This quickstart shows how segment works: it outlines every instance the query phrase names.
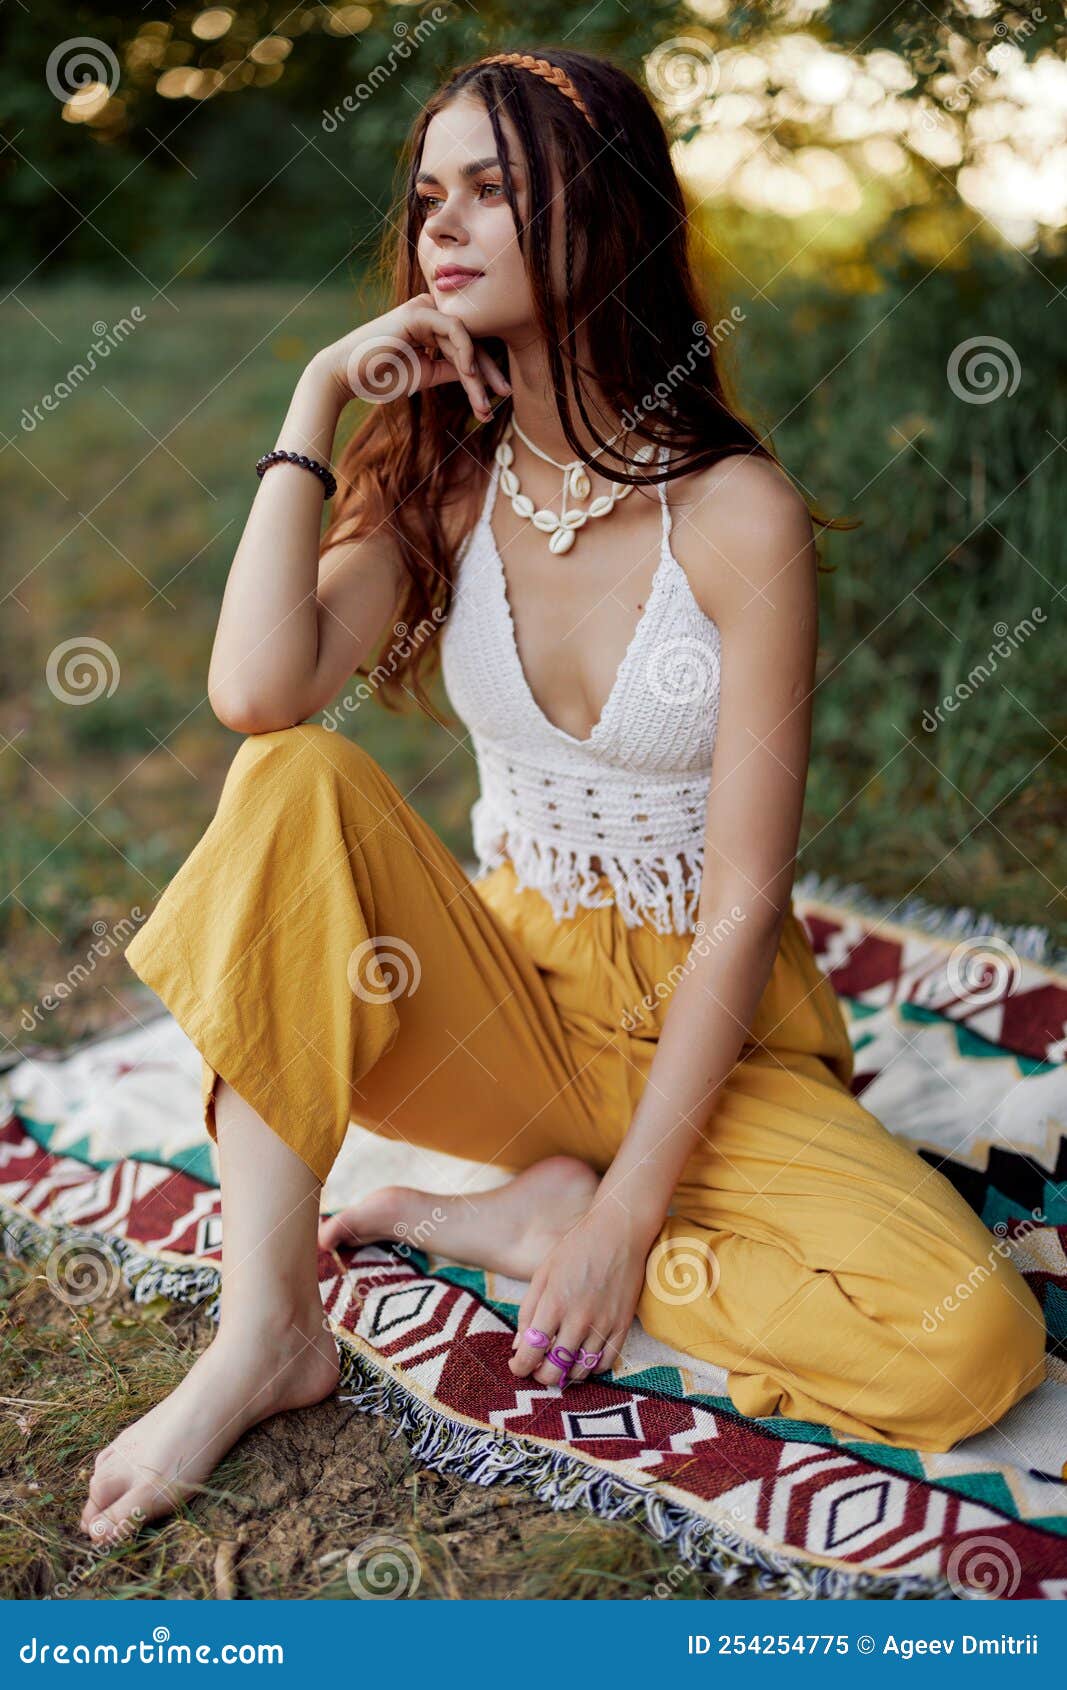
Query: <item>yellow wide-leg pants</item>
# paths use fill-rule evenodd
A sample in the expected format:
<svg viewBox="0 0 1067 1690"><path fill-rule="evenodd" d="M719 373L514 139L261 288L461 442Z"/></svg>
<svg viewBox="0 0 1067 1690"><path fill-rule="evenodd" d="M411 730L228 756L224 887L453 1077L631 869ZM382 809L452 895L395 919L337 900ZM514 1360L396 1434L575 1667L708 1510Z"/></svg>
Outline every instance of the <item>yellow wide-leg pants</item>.
<svg viewBox="0 0 1067 1690"><path fill-rule="evenodd" d="M215 817L124 954L202 1053L204 1124L214 1137L214 1084L220 1074L323 1180L352 1121L394 1138L516 1170L563 1152L606 1170L628 1128L693 937L626 927L614 903L557 923L540 892L517 889L510 861L475 882L364 747L312 723L245 737L231 762ZM947 1179L891 1134L848 1090L853 1055L838 1000L791 905L755 1022L678 1186L637 1313L647 1332L727 1371L730 1399L742 1414L815 1420L851 1437L938 1452L989 1426L1044 1379L1045 1327L1039 1303L997 1242Z"/></svg>

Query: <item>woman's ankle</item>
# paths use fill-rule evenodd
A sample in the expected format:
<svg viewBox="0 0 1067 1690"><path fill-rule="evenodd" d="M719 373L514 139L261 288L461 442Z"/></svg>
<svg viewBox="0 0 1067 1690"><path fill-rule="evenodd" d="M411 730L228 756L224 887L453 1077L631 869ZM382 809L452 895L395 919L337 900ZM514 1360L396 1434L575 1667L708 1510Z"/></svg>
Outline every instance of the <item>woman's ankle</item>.
<svg viewBox="0 0 1067 1690"><path fill-rule="evenodd" d="M241 1291L228 1294L224 1284L220 1305L218 1336L226 1341L280 1343L300 1339L311 1341L325 1330L326 1324L322 1303L317 1289L312 1293L289 1293L285 1291Z"/></svg>

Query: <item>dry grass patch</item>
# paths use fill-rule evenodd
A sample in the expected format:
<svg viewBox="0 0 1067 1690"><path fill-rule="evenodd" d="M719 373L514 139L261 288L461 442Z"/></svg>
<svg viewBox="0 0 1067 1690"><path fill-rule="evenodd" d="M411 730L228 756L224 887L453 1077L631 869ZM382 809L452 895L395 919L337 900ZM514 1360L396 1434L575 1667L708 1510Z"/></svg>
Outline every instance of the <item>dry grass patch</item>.
<svg viewBox="0 0 1067 1690"><path fill-rule="evenodd" d="M40 1269L0 1260L0 1598L350 1598L363 1594L455 1599L474 1598L668 1599L758 1594L748 1573L727 1587L678 1563L672 1552L634 1525L600 1523L584 1513L555 1514L519 1486L475 1487L417 1466L386 1424L334 1398L309 1411L280 1415L249 1434L214 1473L208 1487L174 1516L104 1553L81 1534L78 1522L94 1457L122 1428L172 1390L214 1331L208 1316L162 1298L138 1307L122 1285L106 1303L73 1308L60 1301Z"/></svg>

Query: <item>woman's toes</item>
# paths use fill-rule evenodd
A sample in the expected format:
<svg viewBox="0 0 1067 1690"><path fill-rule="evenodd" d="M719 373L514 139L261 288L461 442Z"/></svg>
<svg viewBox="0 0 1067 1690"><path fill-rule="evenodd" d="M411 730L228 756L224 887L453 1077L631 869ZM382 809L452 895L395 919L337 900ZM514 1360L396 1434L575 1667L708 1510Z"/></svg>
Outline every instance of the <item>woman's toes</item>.
<svg viewBox="0 0 1067 1690"><path fill-rule="evenodd" d="M98 1543L107 1536L111 1526L109 1511L121 1500L122 1490L117 1495L108 1497L107 1502L89 1502L82 1519L81 1526L82 1531Z"/></svg>
<svg viewBox="0 0 1067 1690"><path fill-rule="evenodd" d="M96 1545L106 1543L113 1532L113 1526L111 1520L106 1512L97 1513L85 1529L86 1533Z"/></svg>
<svg viewBox="0 0 1067 1690"><path fill-rule="evenodd" d="M347 1207L320 1223L318 1238L320 1247L327 1250L387 1239L394 1235L394 1230L406 1193L402 1188L386 1187L374 1192L361 1202Z"/></svg>
<svg viewBox="0 0 1067 1690"><path fill-rule="evenodd" d="M82 1531L92 1534L93 1524L110 1505L117 1500L129 1486L130 1478L121 1463L115 1459L114 1452L110 1448L100 1454L97 1458L90 1481L88 1498L82 1512L80 1523ZM92 1535L100 1536L99 1532Z"/></svg>
<svg viewBox="0 0 1067 1690"><path fill-rule="evenodd" d="M125 1492L110 1504L97 1521L97 1526L105 1524L104 1541L132 1536L134 1530L155 1514L173 1509L183 1498L185 1493L176 1487L172 1494L159 1486L131 1483Z"/></svg>
<svg viewBox="0 0 1067 1690"><path fill-rule="evenodd" d="M347 1218L352 1211L345 1210L320 1222L318 1234L318 1246L326 1251L360 1242Z"/></svg>
<svg viewBox="0 0 1067 1690"><path fill-rule="evenodd" d="M89 1535L96 1544L110 1544L119 1534L120 1522L122 1514L122 1499L120 1498L96 1516L89 1526Z"/></svg>
<svg viewBox="0 0 1067 1690"><path fill-rule="evenodd" d="M133 1535L133 1529L163 1513L173 1510L189 1493L189 1488L178 1483L170 1484L156 1482L142 1472L126 1469L117 1483L100 1492L101 1502L87 1504L90 1517L84 1529L95 1541L107 1543Z"/></svg>

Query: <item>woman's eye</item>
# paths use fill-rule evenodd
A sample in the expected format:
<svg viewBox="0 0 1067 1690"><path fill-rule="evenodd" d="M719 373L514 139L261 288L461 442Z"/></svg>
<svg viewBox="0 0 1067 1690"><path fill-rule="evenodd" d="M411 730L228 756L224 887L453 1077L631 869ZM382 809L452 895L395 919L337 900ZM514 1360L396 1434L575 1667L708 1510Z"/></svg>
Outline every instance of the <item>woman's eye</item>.
<svg viewBox="0 0 1067 1690"><path fill-rule="evenodd" d="M421 194L419 198L421 207L427 214L437 207L442 202L441 197L433 194ZM495 182L486 182L479 185L478 192L479 198L487 188L499 195L503 194L503 184Z"/></svg>

